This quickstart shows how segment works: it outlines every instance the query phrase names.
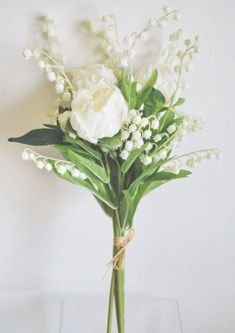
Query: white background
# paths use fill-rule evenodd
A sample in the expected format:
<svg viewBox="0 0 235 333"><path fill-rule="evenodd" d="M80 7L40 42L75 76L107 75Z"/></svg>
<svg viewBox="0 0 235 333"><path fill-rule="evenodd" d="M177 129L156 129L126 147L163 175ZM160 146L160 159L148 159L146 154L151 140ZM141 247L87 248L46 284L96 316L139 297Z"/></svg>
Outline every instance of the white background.
<svg viewBox="0 0 235 333"><path fill-rule="evenodd" d="M109 279L100 281L104 266L111 256L112 233L111 222L106 218L89 193L82 189L60 180L51 174L39 171L31 163L22 163L20 156L23 146L7 143L7 137L21 135L30 129L39 127L45 119L44 113L54 109L54 89L43 77L34 61L26 62L20 54L24 46L31 46L35 39L35 16L45 13L53 16L61 22L59 30L65 41L64 46L71 63L80 65L92 55L92 47L79 32L79 22L87 18L95 18L113 12L117 17L121 32L130 32L142 28L149 17L160 16L161 3L153 0L86 1L42 0L1 1L0 24L1 37L0 124L1 153L0 174L0 288L4 290L12 289L17 290L26 289L47 290L54 292L106 293L108 289ZM128 249L127 268L127 293L151 294L161 297L170 297L179 299L185 333L233 333L235 329L235 264L234 163L234 96L235 64L234 34L235 8L233 0L196 0L173 0L171 4L183 12L181 27L190 34L200 33L202 37L202 50L190 75L190 86L186 94L185 112L205 117L206 125L203 131L188 138L184 145L184 151L207 147L220 147L225 153L223 161L208 161L201 165L189 179L169 183L147 197L141 204L135 218L136 237ZM38 152L49 151L39 147ZM172 29L178 27L174 22Z"/></svg>

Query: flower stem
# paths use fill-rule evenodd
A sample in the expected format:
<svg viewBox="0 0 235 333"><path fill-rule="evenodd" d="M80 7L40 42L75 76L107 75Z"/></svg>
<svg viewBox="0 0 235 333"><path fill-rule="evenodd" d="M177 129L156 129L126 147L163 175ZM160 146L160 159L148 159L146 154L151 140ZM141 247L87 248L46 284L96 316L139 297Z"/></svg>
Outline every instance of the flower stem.
<svg viewBox="0 0 235 333"><path fill-rule="evenodd" d="M114 298L115 280L115 274L116 273L112 272L111 284L110 289L109 299L108 314L107 329L107 333L111 333L112 331L112 326L113 312Z"/></svg>
<svg viewBox="0 0 235 333"><path fill-rule="evenodd" d="M121 271L117 270L115 272L115 296L116 312L118 329L118 333L125 333L125 303L124 296L125 298L124 283L124 267Z"/></svg>

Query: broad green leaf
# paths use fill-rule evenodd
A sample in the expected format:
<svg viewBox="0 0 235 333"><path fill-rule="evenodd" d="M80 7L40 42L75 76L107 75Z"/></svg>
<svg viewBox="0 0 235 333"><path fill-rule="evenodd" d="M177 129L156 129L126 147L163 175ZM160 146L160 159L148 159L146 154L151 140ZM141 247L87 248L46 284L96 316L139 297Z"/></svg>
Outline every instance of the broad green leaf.
<svg viewBox="0 0 235 333"><path fill-rule="evenodd" d="M133 215L133 204L132 199L130 195L128 190L124 190L123 193L123 197L121 201L119 209L119 214L121 223L121 227L124 231L125 230L127 225L128 226L130 227L132 225Z"/></svg>
<svg viewBox="0 0 235 333"><path fill-rule="evenodd" d="M42 129L38 129L32 130L26 134L20 137L14 138L9 138L8 141L11 142L15 142L30 145L39 146L48 145L59 144L63 144L64 140L64 135L62 131L58 129L46 128L40 128Z"/></svg>
<svg viewBox="0 0 235 333"><path fill-rule="evenodd" d="M144 112L146 116L147 116L154 113L156 114L161 111L161 110L165 104L165 98L163 94L162 94L160 90L153 88L145 104Z"/></svg>
<svg viewBox="0 0 235 333"><path fill-rule="evenodd" d="M175 118L175 114L172 109L168 109L165 113L161 118L159 123L160 123L159 127L159 131L162 131L163 130L171 124L172 124Z"/></svg>
<svg viewBox="0 0 235 333"><path fill-rule="evenodd" d="M145 84L143 87L137 95L137 99L136 108L139 109L141 105L145 103L148 99L151 92L152 91L155 84L157 80L157 76L158 76L157 70L154 70L154 71L149 79Z"/></svg>
<svg viewBox="0 0 235 333"><path fill-rule="evenodd" d="M103 159L101 154L98 150L94 149L90 143L84 140L77 137L75 139L71 137L67 134L65 134L65 141L73 145L77 145L84 149L87 152L93 157L99 160Z"/></svg>
<svg viewBox="0 0 235 333"><path fill-rule="evenodd" d="M127 160L124 161L121 167L121 169L123 173L127 173L127 172L134 162L140 155L145 148L147 144L144 144L142 148L140 149L136 149L131 152L127 159Z"/></svg>
<svg viewBox="0 0 235 333"><path fill-rule="evenodd" d="M78 154L71 150L68 150L68 155L69 159L79 167L81 165L83 165L90 171L98 178L106 184L110 182L110 177L104 167L99 165L98 163L92 160L86 158L81 155Z"/></svg>
<svg viewBox="0 0 235 333"><path fill-rule="evenodd" d="M154 174L144 181L143 186L144 184L145 188L143 195L145 195L152 191L161 185L172 180L177 179L184 178L190 175L191 173L190 171L186 170L179 170L181 171L177 174L170 172L160 172L156 174Z"/></svg>
<svg viewBox="0 0 235 333"><path fill-rule="evenodd" d="M156 163L153 163L145 167L144 167L142 172L134 181L129 187L129 191L131 196L133 196L135 195L140 183L143 182L144 179L148 177L158 169L163 162L160 161Z"/></svg>
<svg viewBox="0 0 235 333"><path fill-rule="evenodd" d="M117 206L113 204L109 197L102 192L95 189L93 185L88 181L77 178L72 177L68 171L65 174L61 175L55 168L53 169L57 176L74 184L83 186L85 188L89 190L94 196L100 200L105 204L112 209L116 209L117 207Z"/></svg>
<svg viewBox="0 0 235 333"><path fill-rule="evenodd" d="M95 198L102 209L107 216L112 218L113 214L113 209L109 208L111 207L109 206L100 199L94 195L94 199Z"/></svg>
<svg viewBox="0 0 235 333"><path fill-rule="evenodd" d="M120 89L122 92L122 93L128 104L128 107L131 109L135 108L136 104L136 94L137 96L136 87L136 83L131 81L131 76L123 72L122 77L119 84Z"/></svg>

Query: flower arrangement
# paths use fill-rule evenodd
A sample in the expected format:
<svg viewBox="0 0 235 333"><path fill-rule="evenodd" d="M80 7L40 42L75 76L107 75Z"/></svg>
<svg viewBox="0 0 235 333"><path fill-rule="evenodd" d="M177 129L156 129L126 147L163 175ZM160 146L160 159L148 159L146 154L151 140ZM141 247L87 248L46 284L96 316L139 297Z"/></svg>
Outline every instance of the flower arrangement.
<svg viewBox="0 0 235 333"><path fill-rule="evenodd" d="M162 15L159 19L151 18L142 32L133 32L120 41L115 17L111 15L105 16L97 23L86 20L84 27L97 43L102 58L99 63L82 68L65 69L64 58L58 51L58 39L54 32L56 22L47 16L40 19L43 29L44 47L32 50L28 48L23 51L26 59L35 58L40 68L55 85L58 106L53 124L45 124L43 128L33 130L18 138L10 138L9 142L16 142L34 146L51 145L60 152L63 158L57 159L41 155L29 148L25 149L22 154L23 160L30 160L40 169L53 172L59 177L76 185L80 185L89 190L107 215L112 219L114 235L111 284L108 310L107 333L112 332L112 316L115 303L118 332L125 333L124 310L124 292L125 250L133 235L133 219L140 200L150 192L169 181L190 176L192 168L198 165L202 160L220 157L221 153L216 149L201 150L178 156L174 154L175 149L179 146L187 134L198 131L202 128L202 120L193 116L184 114L178 110L185 100L180 96L186 84L185 75L191 68L192 60L199 50L199 36L197 35L192 39L185 38L181 29L170 34L168 44L160 55L160 61L153 64L147 64L135 69L136 45L145 42L153 30L163 28L170 20L180 20L180 11L164 6Z"/></svg>

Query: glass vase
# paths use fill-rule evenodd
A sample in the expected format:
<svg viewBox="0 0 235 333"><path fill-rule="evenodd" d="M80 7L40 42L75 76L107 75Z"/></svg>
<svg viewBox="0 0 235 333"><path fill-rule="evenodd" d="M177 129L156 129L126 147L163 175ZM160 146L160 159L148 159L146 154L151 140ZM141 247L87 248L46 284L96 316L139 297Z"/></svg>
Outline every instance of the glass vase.
<svg viewBox="0 0 235 333"><path fill-rule="evenodd" d="M125 318L126 326L125 333L183 333L179 307L177 300L173 299L164 299L149 297L127 297L126 302L126 307ZM107 299L104 297L77 297L69 299L63 301L61 305L61 321L59 333L106 333L107 317ZM118 333L116 325L115 315L114 313L113 328L112 333Z"/></svg>

